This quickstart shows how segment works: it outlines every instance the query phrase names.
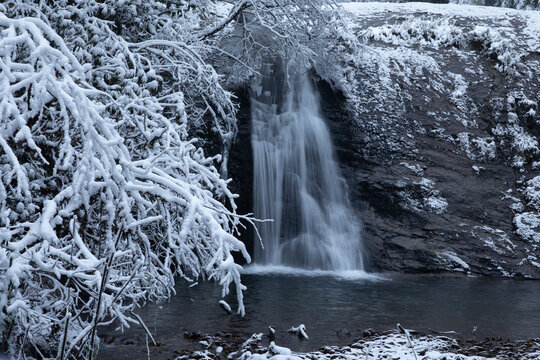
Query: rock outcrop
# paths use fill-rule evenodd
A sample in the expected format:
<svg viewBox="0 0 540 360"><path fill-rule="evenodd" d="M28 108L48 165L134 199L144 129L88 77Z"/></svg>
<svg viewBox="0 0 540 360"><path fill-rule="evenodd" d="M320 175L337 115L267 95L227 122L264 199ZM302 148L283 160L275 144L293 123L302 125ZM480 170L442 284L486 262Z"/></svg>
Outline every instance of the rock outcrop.
<svg viewBox="0 0 540 360"><path fill-rule="evenodd" d="M538 144L540 124L539 104L540 72L540 13L476 7L426 4L376 4L353 4L353 30L366 46L355 58L351 74L356 81L355 92L346 96L341 103L324 101L331 97L322 95L324 112L331 126L352 197L352 205L357 208L365 226L364 240L370 262L375 269L420 272L447 271L521 277L540 278L539 227L540 154Z"/></svg>
<svg viewBox="0 0 540 360"><path fill-rule="evenodd" d="M350 32L364 43L360 48L348 49L346 44L338 50L345 70L341 79L333 84L334 91L325 81L319 81L322 110L329 125L351 196L351 203L364 223L363 238L369 269L377 271L432 272L454 272L513 277L540 278L540 113L540 12L452 5L416 4L355 4L346 4L349 14ZM231 154L231 175L235 180L233 186L241 195L241 208L250 211L250 183L249 114L249 103L244 101L239 117L240 137ZM314 69L321 77L325 77L323 65Z"/></svg>

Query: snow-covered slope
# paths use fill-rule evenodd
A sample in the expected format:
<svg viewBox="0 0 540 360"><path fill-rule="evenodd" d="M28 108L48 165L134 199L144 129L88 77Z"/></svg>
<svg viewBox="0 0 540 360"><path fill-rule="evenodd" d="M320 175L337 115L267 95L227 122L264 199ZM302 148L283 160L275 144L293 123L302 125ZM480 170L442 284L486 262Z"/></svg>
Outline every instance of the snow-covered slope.
<svg viewBox="0 0 540 360"><path fill-rule="evenodd" d="M529 10L540 10L540 2L537 0L432 0L426 2L439 3L445 3L458 4L475 5L488 6L510 8ZM409 1L405 0L385 0L385 2L396 3L405 3ZM338 2L370 2L365 0L348 1L338 0Z"/></svg>
<svg viewBox="0 0 540 360"><path fill-rule="evenodd" d="M344 103L336 104L336 98L323 93L323 107L332 128L353 198L353 203L361 213L366 229L364 236L373 268L415 271L450 271L511 276L540 277L539 245L540 241L540 177L539 123L540 53L540 12L488 7L418 3L349 3L342 6L348 11L349 33L364 43L360 49L350 48L342 60L346 69L338 86L346 90Z"/></svg>

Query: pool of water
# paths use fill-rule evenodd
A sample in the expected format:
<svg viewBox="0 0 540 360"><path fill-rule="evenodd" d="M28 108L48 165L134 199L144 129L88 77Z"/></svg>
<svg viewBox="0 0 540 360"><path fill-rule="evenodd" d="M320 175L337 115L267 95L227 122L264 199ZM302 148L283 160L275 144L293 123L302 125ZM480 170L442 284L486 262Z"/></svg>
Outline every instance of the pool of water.
<svg viewBox="0 0 540 360"><path fill-rule="evenodd" d="M243 282L248 287L245 293L246 314L243 318L237 315L228 315L219 307L221 289L217 283L202 283L189 289L185 283L178 283L176 296L167 304L150 304L141 309L139 313L157 340L164 345L151 349L151 359L171 359L175 350L201 348L198 344L183 337L185 331L200 331L211 334L224 331L247 337L256 332L268 333L268 324L276 329L276 343L296 351L310 351L325 345L345 345L358 337L363 329L388 330L400 323L407 328L423 331L456 331L465 339L472 337L473 327L477 327L476 338L495 337L522 339L540 336L540 281L527 281L391 275L381 276L352 276L348 274L335 275L330 273L292 274L282 271L270 273L252 271L243 275ZM112 343L102 345L99 359L147 359L145 336L142 328L131 328L121 335L112 328L101 330L101 336L110 339L118 335ZM304 323L310 339L306 341L288 333L286 329ZM234 307L235 299L231 296L227 301Z"/></svg>

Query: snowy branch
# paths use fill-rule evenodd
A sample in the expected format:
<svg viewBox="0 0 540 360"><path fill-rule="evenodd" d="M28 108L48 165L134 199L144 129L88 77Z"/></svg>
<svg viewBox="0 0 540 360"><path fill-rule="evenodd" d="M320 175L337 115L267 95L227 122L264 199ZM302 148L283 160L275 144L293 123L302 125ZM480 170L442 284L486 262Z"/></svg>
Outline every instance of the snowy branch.
<svg viewBox="0 0 540 360"><path fill-rule="evenodd" d="M240 219L235 213L234 197L214 166L215 158L208 158L187 136L187 110L180 91L171 84L160 101L146 90L136 90L133 82L125 81L132 89L115 93L114 85L106 85L108 70L94 70L80 64L63 40L44 22L35 18L12 19L0 14L0 112L1 176L0 243L0 321L8 325L1 335L10 353L23 349L28 356L44 357L57 352L63 358L88 358L95 350L95 327L117 319L125 326L139 322L133 312L140 301L166 299L171 293L176 275L192 280L201 276L218 280L227 295L230 283L236 283L240 314L244 312L239 271L240 266L233 263L232 252L240 251L249 262L250 258L243 243L234 237ZM140 66L145 61L139 53L127 51L130 45L120 41L115 44L139 66L140 76L158 76L153 69L156 59L145 58L149 66ZM166 110L161 104L167 100L177 101L175 111ZM222 94L226 93L211 87L213 83L207 79L203 89ZM209 99L206 106L214 106L221 115L225 110L215 105L221 100ZM229 199L231 211L217 199L222 196ZM177 48L174 44L161 42L150 45ZM192 54L190 61L195 64L203 62ZM137 47L140 51L151 44L140 43ZM204 69L196 69L200 78L205 76ZM125 66L119 70L129 74L131 69ZM55 344L64 344L54 351Z"/></svg>

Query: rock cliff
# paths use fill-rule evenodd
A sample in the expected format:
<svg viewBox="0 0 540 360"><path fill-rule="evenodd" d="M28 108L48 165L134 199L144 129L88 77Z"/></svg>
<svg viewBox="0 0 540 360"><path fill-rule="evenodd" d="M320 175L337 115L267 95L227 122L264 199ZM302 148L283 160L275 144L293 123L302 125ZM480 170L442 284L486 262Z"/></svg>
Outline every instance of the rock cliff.
<svg viewBox="0 0 540 360"><path fill-rule="evenodd" d="M326 81L319 81L322 109L330 128L351 197L351 203L364 223L363 240L369 269L412 272L453 272L499 276L540 278L540 152L538 141L540 134L540 12L469 6L425 4L345 4L351 35L362 41L362 47L339 52L345 74L331 88ZM249 142L245 140L249 132L249 104L245 100L239 117L240 137L231 154L233 184L244 198L241 207L250 210ZM315 71L324 79L324 66L315 64Z"/></svg>

